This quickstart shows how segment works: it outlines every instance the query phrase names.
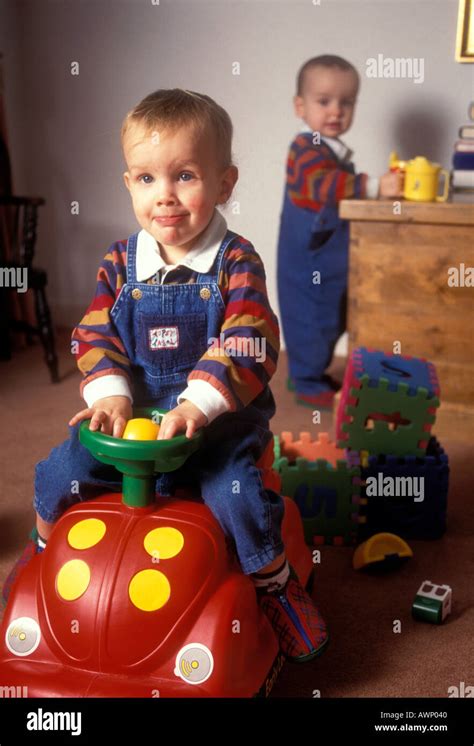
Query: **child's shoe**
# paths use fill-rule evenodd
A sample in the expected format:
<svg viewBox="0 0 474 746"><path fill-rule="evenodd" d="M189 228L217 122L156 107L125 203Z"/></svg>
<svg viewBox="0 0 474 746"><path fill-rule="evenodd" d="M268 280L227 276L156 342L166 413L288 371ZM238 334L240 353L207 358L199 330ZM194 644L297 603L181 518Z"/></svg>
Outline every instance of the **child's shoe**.
<svg viewBox="0 0 474 746"><path fill-rule="evenodd" d="M2 596L5 603L7 603L11 590L17 578L24 568L37 553L43 551L43 547L39 546L38 541L38 534L36 526L32 531L28 542L22 554L13 567L4 583L2 591Z"/></svg>
<svg viewBox="0 0 474 746"><path fill-rule="evenodd" d="M286 584L282 589L275 591L258 591L259 602L262 609L271 623L279 642L281 652L292 662L306 662L321 654L329 641L326 625L313 601L300 583L293 570L290 568L290 576Z"/></svg>
<svg viewBox="0 0 474 746"><path fill-rule="evenodd" d="M319 384L327 385L327 388L315 394L307 394L296 392L296 402L304 406L315 407L321 409L332 409L335 394L341 387L339 383L328 374L324 374Z"/></svg>
<svg viewBox="0 0 474 746"><path fill-rule="evenodd" d="M333 390L327 390L313 395L309 394L297 393L295 399L297 404L322 410L332 410L335 394Z"/></svg>

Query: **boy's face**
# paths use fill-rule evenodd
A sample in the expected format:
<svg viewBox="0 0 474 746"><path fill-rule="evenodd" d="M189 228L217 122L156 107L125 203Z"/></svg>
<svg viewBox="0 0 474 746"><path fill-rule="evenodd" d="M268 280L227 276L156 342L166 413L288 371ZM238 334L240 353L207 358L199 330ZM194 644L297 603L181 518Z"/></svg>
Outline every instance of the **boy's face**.
<svg viewBox="0 0 474 746"><path fill-rule="evenodd" d="M129 130L125 136L123 146L128 170L124 174L125 183L131 195L135 215L141 227L148 231L165 250L164 261L184 256L193 246L212 218L214 207L227 201L238 178L238 170L232 166L225 170L219 167L216 149L211 133L205 131L199 134L194 127L183 127L174 131L149 131L141 125L137 125Z"/></svg>
<svg viewBox="0 0 474 746"><path fill-rule="evenodd" d="M294 97L295 112L298 117L303 119L314 132L319 132L322 136L337 138L349 129L352 122L358 88L358 82L353 72L340 70L336 68L327 68L318 66L307 71L305 77L303 95Z"/></svg>

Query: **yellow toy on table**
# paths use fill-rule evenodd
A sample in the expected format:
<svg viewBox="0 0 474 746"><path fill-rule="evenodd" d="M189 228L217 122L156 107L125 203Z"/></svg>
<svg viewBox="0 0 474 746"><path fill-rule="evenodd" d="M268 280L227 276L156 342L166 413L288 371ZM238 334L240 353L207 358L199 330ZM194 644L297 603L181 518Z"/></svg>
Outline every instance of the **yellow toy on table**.
<svg viewBox="0 0 474 746"><path fill-rule="evenodd" d="M448 199L450 182L450 175L448 170L442 168L439 164L431 162L423 156L418 156L411 160L407 161L403 161L399 159L396 151L392 151L389 160L389 165L390 171L396 172L398 171L405 175L403 195L405 199L413 201L429 202L431 201L444 202ZM439 183L440 175L444 175L444 182L442 195L438 195Z"/></svg>

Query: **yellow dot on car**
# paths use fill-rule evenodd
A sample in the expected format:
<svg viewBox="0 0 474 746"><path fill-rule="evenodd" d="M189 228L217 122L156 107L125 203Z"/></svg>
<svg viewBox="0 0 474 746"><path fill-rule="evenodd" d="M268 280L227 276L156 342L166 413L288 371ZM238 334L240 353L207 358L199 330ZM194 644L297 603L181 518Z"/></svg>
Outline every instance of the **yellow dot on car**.
<svg viewBox="0 0 474 746"><path fill-rule="evenodd" d="M148 554L159 560L172 558L181 552L184 545L184 538L182 533L178 530L172 527L160 527L152 530L147 533L144 539L144 547Z"/></svg>
<svg viewBox="0 0 474 746"><path fill-rule="evenodd" d="M69 530L67 539L71 548L80 550L84 550L93 547L101 541L106 532L106 524L101 519L92 518L79 521Z"/></svg>
<svg viewBox="0 0 474 746"><path fill-rule="evenodd" d="M90 569L87 563L82 560L75 559L67 562L62 566L57 575L56 580L56 586L59 596L66 601L72 601L78 599L87 589L89 585L91 576Z"/></svg>
<svg viewBox="0 0 474 746"><path fill-rule="evenodd" d="M123 439L136 440L156 440L159 432L159 425L150 419L144 418L133 418L128 421L122 436Z"/></svg>
<svg viewBox="0 0 474 746"><path fill-rule="evenodd" d="M129 585L129 597L134 606L143 611L155 611L163 607L169 599L170 595L170 585L168 580L164 574L157 570L151 569L147 569L138 572L132 579Z"/></svg>

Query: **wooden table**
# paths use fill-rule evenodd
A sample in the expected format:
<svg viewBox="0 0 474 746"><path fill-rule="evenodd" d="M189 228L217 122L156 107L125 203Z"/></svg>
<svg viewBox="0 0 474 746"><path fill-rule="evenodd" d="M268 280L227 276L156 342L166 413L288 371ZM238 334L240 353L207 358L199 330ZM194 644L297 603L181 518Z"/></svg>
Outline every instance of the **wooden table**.
<svg viewBox="0 0 474 746"><path fill-rule="evenodd" d="M350 260L348 312L349 347L366 346L392 352L397 341L401 343L401 353L426 358L436 365L440 384L442 405L435 430L449 421L452 427L465 426L474 434L474 287L448 286L449 269L464 266L464 283L468 267L474 267L474 204L454 203L420 203L400 201L399 206L391 200L343 200L340 205L340 217L350 220Z"/></svg>

